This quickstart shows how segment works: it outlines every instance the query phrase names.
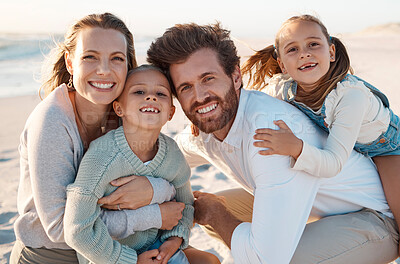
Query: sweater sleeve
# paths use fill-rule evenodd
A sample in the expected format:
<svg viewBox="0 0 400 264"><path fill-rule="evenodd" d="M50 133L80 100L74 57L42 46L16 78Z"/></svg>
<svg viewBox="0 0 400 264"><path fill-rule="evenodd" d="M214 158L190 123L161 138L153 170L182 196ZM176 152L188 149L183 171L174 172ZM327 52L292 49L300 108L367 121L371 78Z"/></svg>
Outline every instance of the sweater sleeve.
<svg viewBox="0 0 400 264"><path fill-rule="evenodd" d="M65 239L66 243L86 258L95 263L136 263L137 259L137 255L136 251L113 240L108 231L106 226L99 216L101 210L97 202L102 193L104 194L105 188L99 181L103 178L103 174L106 167L103 160L100 162L92 162L97 153L91 153L89 148L80 165L75 183L67 187L67 200L64 219L65 235Z"/></svg>
<svg viewBox="0 0 400 264"><path fill-rule="evenodd" d="M21 140L26 142L30 180L32 185L33 198L40 221L47 235L52 242L59 243L64 243L64 233L63 220L66 197L65 189L67 185L73 182L76 174L74 157L77 155L74 151L75 145L73 130L70 122L61 109L53 106L49 108L40 108L32 118L24 131Z"/></svg>
<svg viewBox="0 0 400 264"><path fill-rule="evenodd" d="M191 174L190 168L187 163L182 154L176 146L177 154L172 155L175 157L174 162L177 166L177 175L172 182L176 189L176 194L175 198L177 202L181 202L185 204L185 207L183 211L183 215L177 226L176 226L171 230L165 230L161 236L161 241L164 242L167 238L175 236L183 238L183 241L180 249L185 249L188 245L189 241L190 231L193 226L194 211L193 202L194 204L194 199L189 179ZM180 164L177 162L180 161Z"/></svg>
<svg viewBox="0 0 400 264"><path fill-rule="evenodd" d="M127 237L133 234L138 231L143 231L148 229L155 228L160 229L162 224L162 219L160 209L158 204L152 204L133 210L125 210L117 211L101 210L100 217L107 227L109 233L112 238L119 240Z"/></svg>
<svg viewBox="0 0 400 264"><path fill-rule="evenodd" d="M175 197L176 191L173 185L164 179L147 176L153 188L154 194L150 205L139 208L135 210L128 210L116 211L102 210L100 216L102 220L106 225L111 236L115 239L122 239L138 231L142 231L153 228L161 229L162 223L162 218L159 206L156 205L171 200Z"/></svg>
<svg viewBox="0 0 400 264"><path fill-rule="evenodd" d="M341 171L351 152L356 142L369 101L367 96L362 90L348 88L342 96L334 109L332 109L333 113L333 118L326 144L324 148L320 149L303 141L303 148L301 153L293 167L296 170L302 170L309 173L314 176L326 178L335 176Z"/></svg>

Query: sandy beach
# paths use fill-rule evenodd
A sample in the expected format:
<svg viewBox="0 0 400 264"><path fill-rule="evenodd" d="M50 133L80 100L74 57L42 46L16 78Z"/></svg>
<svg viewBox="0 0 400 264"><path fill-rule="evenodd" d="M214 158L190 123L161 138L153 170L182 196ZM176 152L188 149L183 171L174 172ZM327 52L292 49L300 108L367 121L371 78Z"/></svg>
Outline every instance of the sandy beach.
<svg viewBox="0 0 400 264"><path fill-rule="evenodd" d="M15 239L13 228L13 224L18 215L16 202L19 177L19 155L18 151L19 137L27 118L36 105L40 102L39 96L34 95L0 99L0 119L1 123L0 136L0 190L0 264L8 263L9 255ZM348 49L351 61L355 74L373 84L388 96L391 106L395 113L400 114L400 86L395 79L400 73L400 31L384 27L354 34L342 35L335 35L342 39ZM192 170L191 182L194 190L213 192L238 186L215 168L211 166L202 166ZM229 250L222 244L209 237L196 224L191 236L191 245L213 253L225 264L234 263ZM235 41L243 62L253 53L251 49L260 49L268 44L272 44L272 39L244 39ZM188 122L178 106L177 112L172 121L167 124L163 131L169 135L173 135L182 130ZM144 63L144 58L139 58L139 63ZM180 105L176 101L176 106Z"/></svg>

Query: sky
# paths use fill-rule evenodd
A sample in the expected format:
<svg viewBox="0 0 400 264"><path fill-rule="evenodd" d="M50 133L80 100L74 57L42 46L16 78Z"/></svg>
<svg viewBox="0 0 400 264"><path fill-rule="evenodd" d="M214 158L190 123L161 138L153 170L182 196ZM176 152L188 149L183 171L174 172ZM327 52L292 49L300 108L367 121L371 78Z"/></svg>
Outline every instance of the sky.
<svg viewBox="0 0 400 264"><path fill-rule="evenodd" d="M64 34L67 28L73 21L91 13L112 12L126 22L131 31L138 36L159 36L168 28L178 23L194 22L200 24L209 24L219 20L224 27L231 31L232 36L247 38L272 38L282 23L291 16L306 13L318 16L326 26L331 33L346 33L357 32L371 26L400 22L400 0L337 0L333 1L289 0L172 0L165 1L153 0L68 0L64 1L56 0L1 0L0 9L0 33L41 33L48 34L59 33Z"/></svg>

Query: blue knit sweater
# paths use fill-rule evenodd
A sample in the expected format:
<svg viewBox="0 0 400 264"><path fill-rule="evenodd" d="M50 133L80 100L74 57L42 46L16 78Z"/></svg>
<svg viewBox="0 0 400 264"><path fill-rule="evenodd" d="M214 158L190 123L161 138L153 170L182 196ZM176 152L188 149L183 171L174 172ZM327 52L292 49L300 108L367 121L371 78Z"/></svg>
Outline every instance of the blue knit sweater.
<svg viewBox="0 0 400 264"><path fill-rule="evenodd" d="M146 166L134 153L130 148L124 134L123 127L121 126L92 142L81 162L75 182L67 187L67 201L64 219L65 239L67 244L88 260L95 263L137 263L137 255L145 251L160 237L162 242L168 238L174 236L183 237L182 249L188 245L188 240L193 222L194 209L193 204L194 200L189 180L190 176L190 169L174 140L161 133L158 139L159 149L153 160ZM183 216L178 225L171 230L159 230L155 228L137 232L126 238L115 242L109 234L105 225L99 217L100 207L97 203L98 199L113 192L116 188L108 183L118 177L134 175L160 177L172 183L176 189L176 201L185 203L185 208L183 212Z"/></svg>

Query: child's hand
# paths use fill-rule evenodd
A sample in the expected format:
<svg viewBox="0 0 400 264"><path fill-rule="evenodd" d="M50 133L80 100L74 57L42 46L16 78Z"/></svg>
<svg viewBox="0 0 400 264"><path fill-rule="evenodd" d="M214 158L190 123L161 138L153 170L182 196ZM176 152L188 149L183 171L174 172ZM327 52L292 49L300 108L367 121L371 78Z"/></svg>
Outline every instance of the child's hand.
<svg viewBox="0 0 400 264"><path fill-rule="evenodd" d="M171 201L169 202L165 202L159 205L162 219L162 225L160 229L165 230L170 230L178 224L183 215L182 216L183 211L185 208L185 204L180 202Z"/></svg>
<svg viewBox="0 0 400 264"><path fill-rule="evenodd" d="M160 264L162 260L158 260L157 257L159 254L160 253L158 249L154 249L152 250L146 251L139 255L138 254L137 264Z"/></svg>
<svg viewBox="0 0 400 264"><path fill-rule="evenodd" d="M161 264L167 264L168 260L172 257L179 248L182 243L183 239L179 237L169 237L159 248L159 253L157 257L155 258L160 261L161 261Z"/></svg>
<svg viewBox="0 0 400 264"><path fill-rule="evenodd" d="M199 128L192 123L191 126L191 131L192 135L196 137L199 136Z"/></svg>
<svg viewBox="0 0 400 264"><path fill-rule="evenodd" d="M278 126L281 129L277 130L264 128L265 129L257 129L253 139L260 140L253 143L255 147L268 148L267 150L262 150L258 152L262 155L273 155L271 154L287 155L291 156L296 159L298 158L302 151L303 144L302 140L296 137L284 121L280 120L278 121L274 121L274 124Z"/></svg>

